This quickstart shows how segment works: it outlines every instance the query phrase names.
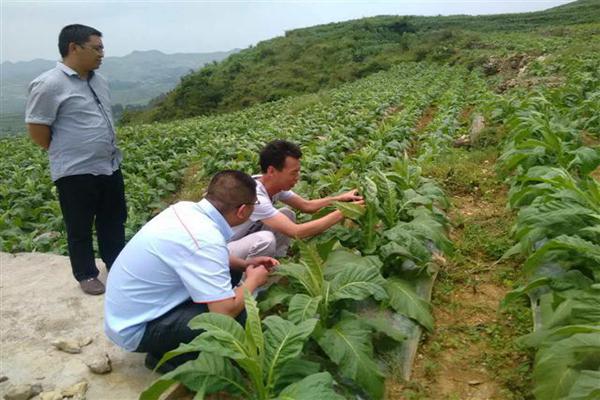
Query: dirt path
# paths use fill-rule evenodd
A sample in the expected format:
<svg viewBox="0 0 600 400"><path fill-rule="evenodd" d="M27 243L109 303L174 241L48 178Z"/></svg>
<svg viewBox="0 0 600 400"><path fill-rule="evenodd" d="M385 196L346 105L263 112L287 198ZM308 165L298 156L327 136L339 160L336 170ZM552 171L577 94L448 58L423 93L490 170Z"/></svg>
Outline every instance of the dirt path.
<svg viewBox="0 0 600 400"><path fill-rule="evenodd" d="M41 384L44 390L61 389L84 380L88 382L87 400L137 399L142 390L158 376L143 367L143 355L124 352L109 342L103 332L103 296L88 296L82 293L71 274L68 258L58 255L35 253L23 253L15 255L0 252L0 328L1 340L0 375L9 378L0 384L0 397L4 397L10 385L25 384ZM52 346L51 342L61 337L78 340L89 336L94 340L78 354L69 354L58 350ZM107 353L112 361L113 372L104 375L92 374L84 363L96 355Z"/></svg>
<svg viewBox="0 0 600 400"><path fill-rule="evenodd" d="M480 153L472 154L458 149L446 163L431 172L438 182L443 183L454 206L449 216L452 222L451 236L456 248L455 254L449 257L447 265L441 270L435 285L432 302L436 324L435 332L424 339L420 347L411 380L395 398L410 399L446 399L450 400L517 399L527 398L529 355L519 350L513 341L527 330L529 314L524 305L500 312L499 304L518 275L518 265L511 263L493 264L510 245L510 230L513 216L506 209L506 190L496 177L494 171L494 155Z"/></svg>

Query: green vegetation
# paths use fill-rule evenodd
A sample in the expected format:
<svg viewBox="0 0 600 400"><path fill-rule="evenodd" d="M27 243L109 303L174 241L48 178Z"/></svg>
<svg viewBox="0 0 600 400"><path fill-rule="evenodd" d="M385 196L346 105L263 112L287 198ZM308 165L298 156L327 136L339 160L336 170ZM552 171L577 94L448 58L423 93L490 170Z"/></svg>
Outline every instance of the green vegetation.
<svg viewBox="0 0 600 400"><path fill-rule="evenodd" d="M249 318L245 328L225 317L208 314L192 322L205 330L191 345L183 345L170 355L202 350L201 356L158 380L143 396L155 399L176 380L197 393L197 398L224 391L234 398L381 398L463 398L468 389L441 387L443 374L477 372L473 386L493 382L496 397L514 399L595 398L599 366L598 287L600 280L600 188L597 181L600 162L600 55L599 23L593 21L599 2L581 1L545 12L511 16L426 18L381 17L294 31L203 70L206 80L196 84L192 74L167 99L179 112L167 118L218 111L218 115L119 127L118 136L125 155L124 169L129 207L128 238L170 201L200 199L205 180L224 167L257 172L257 152L265 142L279 137L297 142L303 149L302 180L294 190L308 197L318 197L358 187L366 202L364 209L337 203L348 219L307 243L296 243L294 256L284 262L277 274L283 279L261 296L258 306L248 297ZM3 251L65 251L65 240L55 191L48 177L46 155L25 138L0 139L3 167L0 173L0 242ZM295 51L297 62L311 78L323 59L338 68L321 68L325 82L269 99L258 98L275 87L273 79L297 85L284 64L267 65L267 61ZM421 332L427 332L420 376L402 383L407 350ZM358 61L330 58L342 44L369 53L366 37L377 51ZM229 101L210 85L244 81L264 91L237 85ZM529 316L527 307L516 300L527 294L533 301L534 331L515 343L515 337L526 333ZM356 74L360 65L376 59L389 64L364 73ZM238 89L252 97L246 104L233 104ZM506 297L506 307L497 314L499 302L516 282L521 285ZM432 303L421 289L437 280ZM276 45L281 50L257 59L250 56ZM239 61L239 71L225 80L225 68ZM485 119L485 128L475 135L472 130L478 117ZM454 43L451 52L438 52L446 39ZM235 112L223 112L278 98ZM383 53L385 40L398 39ZM281 358L274 358L273 348L282 348ZM348 74L344 79L330 78L332 73ZM195 98L210 96L211 106ZM466 148L451 148L465 138ZM299 56L314 56L315 64ZM402 52L393 49L409 42Z"/></svg>
<svg viewBox="0 0 600 400"><path fill-rule="evenodd" d="M122 122L146 122L168 120L239 110L258 103L270 102L290 96L315 92L362 78L376 72L389 69L398 63L414 61L430 61L452 64L461 64L471 68L480 67L487 63L490 56L504 56L510 53L525 52L532 56L543 55L560 49L578 51L572 47L571 38L585 44L581 51L593 51L584 40L598 32L598 25L581 25L600 21L600 2L593 0L577 2L542 12L485 16L417 17L382 16L289 31L284 36L262 42L229 57L221 62L212 64L182 78L181 83L154 107L140 113L126 112Z"/></svg>
<svg viewBox="0 0 600 400"><path fill-rule="evenodd" d="M505 258L518 253L527 257L522 267L526 278L525 285L508 294L505 301L509 302L522 295L529 295L534 313L534 332L522 339L523 343L537 350L533 373L534 393L538 399L570 399L595 398L600 392L598 385L600 362L600 319L598 312L600 301L600 183L590 175L600 166L600 146L584 144L584 131L600 138L600 122L597 117L600 106L600 57L596 54L570 63L567 83L562 88L541 90L527 95L522 94L499 101L502 112L495 116L511 129L499 165L502 172L510 176L509 207L520 211L513 231L518 243L505 253Z"/></svg>

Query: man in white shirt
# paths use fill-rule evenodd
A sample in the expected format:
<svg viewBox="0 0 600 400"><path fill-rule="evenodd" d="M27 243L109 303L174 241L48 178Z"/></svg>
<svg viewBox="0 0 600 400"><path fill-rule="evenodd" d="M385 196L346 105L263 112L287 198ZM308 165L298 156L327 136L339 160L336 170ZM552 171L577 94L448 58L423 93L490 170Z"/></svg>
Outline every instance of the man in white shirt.
<svg viewBox="0 0 600 400"><path fill-rule="evenodd" d="M248 221L234 228L234 234L228 246L232 254L242 258L260 255L282 257L286 255L290 238L305 238L314 236L323 232L344 219L340 211L334 211L318 219L299 224L295 220L295 213L287 208L277 209L273 204L279 201L297 210L307 213L314 213L336 201L363 203L362 197L357 195L357 190L352 190L342 194L335 196L309 200L303 198L291 190L299 180L301 167L300 160L302 153L299 147L293 143L282 140L276 140L267 144L260 152L260 163L262 174L254 177L257 183L256 190L258 203Z"/></svg>
<svg viewBox="0 0 600 400"><path fill-rule="evenodd" d="M217 173L210 182L205 199L199 202L179 202L169 207L146 224L127 244L115 261L108 277L105 304L105 332L112 341L126 350L147 353L146 366L152 368L165 353L176 348L181 343L188 343L201 332L191 330L187 325L192 318L204 312L217 312L235 317L241 322L245 319L244 306L244 287L251 293L265 283L271 268L278 262L270 257L257 257L243 260L229 254L227 243L232 234L231 227L241 224L250 217L256 202L256 183L251 177L239 171L230 171ZM160 372L165 372L195 355L186 355L171 360ZM245 271L246 277L244 282L236 288L237 282L230 276L233 270Z"/></svg>

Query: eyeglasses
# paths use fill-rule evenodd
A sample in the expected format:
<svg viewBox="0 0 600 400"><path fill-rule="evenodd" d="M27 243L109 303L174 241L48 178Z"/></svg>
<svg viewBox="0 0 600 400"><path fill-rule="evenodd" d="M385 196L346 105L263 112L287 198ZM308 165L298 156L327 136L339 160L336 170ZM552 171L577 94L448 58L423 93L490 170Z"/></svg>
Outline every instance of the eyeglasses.
<svg viewBox="0 0 600 400"><path fill-rule="evenodd" d="M102 46L90 46L78 45L82 48L90 49L96 52L97 53L104 53L104 47Z"/></svg>

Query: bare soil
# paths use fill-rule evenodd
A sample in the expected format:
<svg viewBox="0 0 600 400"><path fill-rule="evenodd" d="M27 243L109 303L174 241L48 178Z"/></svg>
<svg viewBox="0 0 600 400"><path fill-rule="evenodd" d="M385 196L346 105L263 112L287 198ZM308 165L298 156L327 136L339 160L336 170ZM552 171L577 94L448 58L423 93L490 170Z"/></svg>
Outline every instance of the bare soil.
<svg viewBox="0 0 600 400"><path fill-rule="evenodd" d="M450 236L456 247L456 254L448 258L448 262L441 270L434 288L432 303L435 322L435 331L423 339L416 359L411 380L403 385L390 381L387 399L442 399L446 400L523 399L518 387L527 378L517 372L518 367L528 362L527 356L514 350L513 342L520 334L512 326L515 322L512 316L499 312L499 304L511 287L505 276L518 267L514 265L496 265L495 246L508 236L510 214L506 209L506 190L501 184L493 185L493 159L485 161L486 166L479 171L479 183L488 182L482 186L467 187L463 184L450 187L447 191L454 206L449 215L452 225ZM515 375L520 376L514 387L508 383Z"/></svg>
<svg viewBox="0 0 600 400"><path fill-rule="evenodd" d="M424 131L431 122L435 116L437 111L437 107L435 106L429 106L422 115L418 121L415 127L415 132L420 132Z"/></svg>
<svg viewBox="0 0 600 400"><path fill-rule="evenodd" d="M44 390L61 389L84 380L88 382L87 400L138 399L139 395L158 375L146 369L143 365L144 355L125 352L107 340L103 332L103 306L104 296L90 296L83 293L72 276L68 258L60 255L36 253L24 253L16 254L0 253L0 375L9 378L0 384L0 397L4 397L10 385L25 384L41 384ZM90 336L94 340L78 354L70 354L58 350L50 343L60 338L79 340ZM96 375L89 370L85 363L97 354L107 354L112 362L112 372L105 375ZM106 279L103 270L100 279Z"/></svg>

